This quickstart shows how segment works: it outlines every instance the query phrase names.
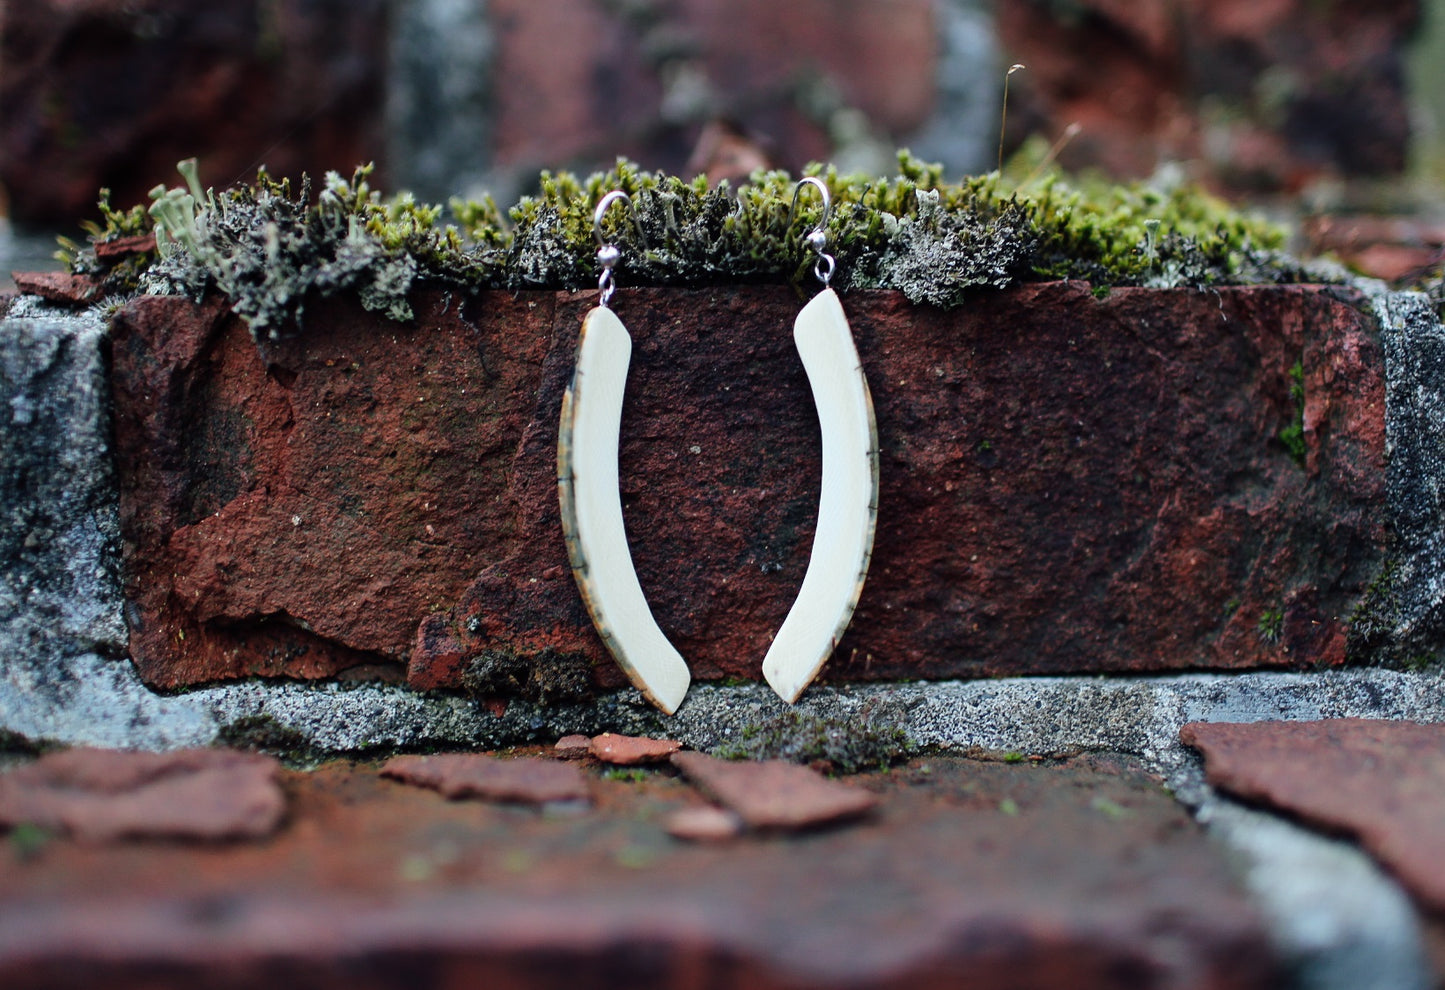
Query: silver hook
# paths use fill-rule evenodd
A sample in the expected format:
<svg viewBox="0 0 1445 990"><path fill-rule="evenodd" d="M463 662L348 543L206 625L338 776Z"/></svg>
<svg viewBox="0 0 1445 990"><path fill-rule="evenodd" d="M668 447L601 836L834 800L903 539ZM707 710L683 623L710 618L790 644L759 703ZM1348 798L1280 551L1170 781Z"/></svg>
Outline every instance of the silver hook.
<svg viewBox="0 0 1445 990"><path fill-rule="evenodd" d="M802 179L796 184L786 226L790 228L796 215L799 196L805 186L813 186L819 191L822 198L823 208L822 217L817 226L806 235L805 242L817 252L818 258L813 274L827 287L836 269L836 259L824 250L827 245L827 229L831 216L831 197L825 183L817 177L810 176Z"/></svg>
<svg viewBox="0 0 1445 990"><path fill-rule="evenodd" d="M615 244L607 243L600 223L610 207L619 200L626 203L638 235L639 242L644 252L649 248L634 204L629 195L621 190L613 190L605 195L599 202L594 213L594 233L599 245L597 260L602 270L598 284L601 294L599 305L608 306L616 288L612 271L622 256Z"/></svg>

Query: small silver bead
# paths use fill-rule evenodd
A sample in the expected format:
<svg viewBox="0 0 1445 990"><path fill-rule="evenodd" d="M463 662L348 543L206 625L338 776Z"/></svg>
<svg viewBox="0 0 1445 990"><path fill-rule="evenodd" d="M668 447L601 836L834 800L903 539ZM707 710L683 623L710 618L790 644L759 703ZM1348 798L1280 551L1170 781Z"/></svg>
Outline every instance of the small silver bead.
<svg viewBox="0 0 1445 990"><path fill-rule="evenodd" d="M821 230L814 230L807 235L806 241L815 251L822 252L827 244L827 236L825 232Z"/></svg>
<svg viewBox="0 0 1445 990"><path fill-rule="evenodd" d="M605 268L613 268L621 258L621 251L614 245L606 245L597 251L597 259L599 264Z"/></svg>

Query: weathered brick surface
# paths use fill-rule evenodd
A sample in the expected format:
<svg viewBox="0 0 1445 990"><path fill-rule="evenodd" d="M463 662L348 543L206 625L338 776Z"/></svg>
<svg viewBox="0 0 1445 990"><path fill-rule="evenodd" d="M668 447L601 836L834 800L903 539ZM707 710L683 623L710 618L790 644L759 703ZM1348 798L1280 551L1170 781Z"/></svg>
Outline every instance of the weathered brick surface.
<svg viewBox="0 0 1445 990"><path fill-rule="evenodd" d="M242 321L214 302L200 308L175 298L148 297L131 304L115 323L113 348L117 458L121 480L132 654L143 677L161 687L249 674L320 678L359 666L379 674L408 655L420 617L454 602L489 555L516 542L507 481L519 436L534 414L537 379L551 327L552 296L496 293L463 315L458 304L432 296L418 325L388 325L351 302L309 310L305 335L258 352Z"/></svg>
<svg viewBox="0 0 1445 990"><path fill-rule="evenodd" d="M366 990L423 985L529 988L697 988L763 990L1005 988L1252 990L1288 985L1272 956L1263 926L1218 851L1158 785L1134 764L1105 757L1040 768L944 759L852 781L878 794L879 812L863 823L781 838L746 836L722 847L675 842L663 832L670 813L704 803L682 780L657 773L638 783L590 776L597 805L589 814L549 815L444 796L381 779L374 768L332 764L311 774L286 774L292 809L285 830L267 841L222 849L154 842L98 851L57 840L33 858L0 857L0 982L9 990L73 987L144 988L288 986Z"/></svg>
<svg viewBox="0 0 1445 990"><path fill-rule="evenodd" d="M763 0L686 0L659 10L631 9L556 0L492 0L487 7L496 36L495 157L500 165L550 168L560 161L580 160L606 168L618 154L629 154L650 166L682 171L697 135L700 111L678 102L685 94L677 81L680 69L707 87L711 114L735 122L765 140L776 161L793 168L830 155L830 141L822 123L804 111L801 90L808 85L833 92L840 103L864 111L876 129L899 140L925 123L934 101L933 65L937 43L930 0L892 0L885 4L838 4L817 0L779 4Z"/></svg>
<svg viewBox="0 0 1445 990"><path fill-rule="evenodd" d="M205 182L222 186L247 177L263 162L277 175L319 174L375 160L442 202L489 170L524 189L536 168L606 168L620 153L674 172L694 167L737 178L765 160L797 170L808 161L859 153L850 143L927 144L940 132L966 132L967 159L946 162L951 170L989 168L997 125L998 73L1012 61L1028 65L1011 83L1010 146L1034 132L1052 141L1074 122L1081 126L1061 160L1132 176L1148 176L1163 162L1189 161L1205 180L1237 189L1294 190L1331 176L1395 174L1403 168L1409 129L1401 55L1419 16L1419 0L1322 4L1298 0L1189 0L1143 4L1112 0L983 4L960 39L932 0L838 3L823 0L678 0L668 3L601 4L551 0L490 0L469 14L461 3L388 15L386 0L222 0L202 5L176 0L30 0L0 5L0 177L12 216L35 223L70 223L93 214L97 188L109 186L122 206L143 201L152 184L174 180L173 162L198 154ZM461 23L466 39L396 60L391 33L414 17L439 32ZM717 135L736 127L745 137L742 168L716 152ZM457 114L462 136L440 140L420 119ZM960 76L949 60L980 67ZM386 130L387 103L399 115ZM446 67L438 76L416 64Z"/></svg>
<svg viewBox="0 0 1445 990"><path fill-rule="evenodd" d="M74 837L83 842L102 842L133 838L197 840L263 839L277 829L285 815L285 797L276 781L281 765L271 756L220 749L190 749L158 754L82 747L45 754L37 761L0 774L0 825L10 828L27 825Z"/></svg>
<svg viewBox="0 0 1445 990"><path fill-rule="evenodd" d="M953 313L909 305L897 293L855 293L844 300L875 398L882 449L880 517L872 569L855 618L825 677L878 678L1256 667L1344 663L1347 616L1377 566L1383 541L1383 399L1379 347L1364 316L1320 290L1303 287L1191 291L1117 290L1101 301L1085 285L1056 283L985 293ZM622 683L590 625L567 567L554 486L557 416L587 295L493 293L442 313L438 296L419 301L419 327L392 327L344 302L309 308L305 335L259 355L241 325L218 307L149 298L127 308L114 333L117 416L136 664L151 683L173 685L251 674L320 677L375 662L421 687L458 686L477 657L509 652L566 678L581 659L604 686ZM789 331L800 302L786 287L622 291L615 306L635 339L620 458L624 510L639 576L660 623L701 678L757 677L767 643L796 595L809 553L819 474L817 419ZM1279 434L1299 419L1306 455L1297 463ZM1303 406L1290 392L1299 363Z"/></svg>

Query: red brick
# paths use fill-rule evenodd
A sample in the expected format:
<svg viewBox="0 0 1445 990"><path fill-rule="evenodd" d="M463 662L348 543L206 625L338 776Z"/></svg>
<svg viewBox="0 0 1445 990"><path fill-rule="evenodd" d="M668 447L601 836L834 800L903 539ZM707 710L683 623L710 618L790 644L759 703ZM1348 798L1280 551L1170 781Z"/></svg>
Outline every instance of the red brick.
<svg viewBox="0 0 1445 990"><path fill-rule="evenodd" d="M185 0L28 0L3 5L0 47L0 181L9 191L11 216L33 223L62 223L94 215L98 188L110 187L118 207L143 202L156 182L180 183L174 163L198 155L203 182L220 187L251 178L263 162L274 175L321 175L329 168L349 174L356 165L375 159L383 143L386 4L380 0L216 0L198 5Z"/></svg>
<svg viewBox="0 0 1445 990"><path fill-rule="evenodd" d="M281 765L270 756L221 750L182 750L160 754L84 748L48 753L35 762L0 775L0 826L32 825L71 835L84 842L103 842L126 838L235 840L264 838L282 823L287 801L276 781Z"/></svg>
<svg viewBox="0 0 1445 990"><path fill-rule="evenodd" d="M855 617L824 677L857 679L1334 665L1346 661L1346 617L1375 572L1384 543L1382 359L1366 316L1318 288L1280 287L1186 291L1123 289L1096 300L1086 284L1059 282L984 293L956 312L911 306L897 293L855 293L844 299L874 396L882 446L879 528L870 574ZM599 685L624 684L595 635L568 569L555 489L557 417L588 295L487 293L461 311L435 295L419 298L417 326L393 326L347 302L319 302L308 310L306 332L262 354L222 307L152 297L129 305L115 325L116 426L135 662L148 682L169 686L247 675L326 677L363 662L407 663L414 687L455 687L484 650L510 651L545 666L573 656L593 664ZM787 332L799 306L790 288L622 291L615 306L635 338L621 453L622 496L635 563L656 616L699 678L757 677L766 646L796 595L808 557L819 475L817 425L808 386ZM1298 465L1278 436L1302 414L1290 390L1297 361L1303 374L1304 461Z"/></svg>

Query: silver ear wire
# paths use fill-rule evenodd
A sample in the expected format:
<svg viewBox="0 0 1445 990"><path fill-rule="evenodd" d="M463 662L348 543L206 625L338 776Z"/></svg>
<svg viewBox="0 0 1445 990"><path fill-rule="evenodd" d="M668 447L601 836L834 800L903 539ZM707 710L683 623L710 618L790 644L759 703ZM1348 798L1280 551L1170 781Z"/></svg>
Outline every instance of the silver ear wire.
<svg viewBox="0 0 1445 990"><path fill-rule="evenodd" d="M621 251L616 245L607 242L602 231L601 222L610 207L619 200L626 203L643 250L647 250L646 238L633 202L625 191L613 190L605 195L599 202L594 213L594 233L599 245L597 260L601 270L598 285L601 294L598 305L608 306L616 288L613 271L621 256Z"/></svg>
<svg viewBox="0 0 1445 990"><path fill-rule="evenodd" d="M799 196L805 186L815 187L822 197L823 213L818 225L806 235L805 242L819 255L814 270L815 276L827 287L836 269L836 259L824 250L827 245L827 227L831 218L831 197L826 185L823 181L816 177L809 176L802 179L796 184L786 226L790 228L796 215Z"/></svg>

